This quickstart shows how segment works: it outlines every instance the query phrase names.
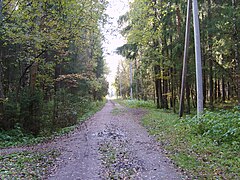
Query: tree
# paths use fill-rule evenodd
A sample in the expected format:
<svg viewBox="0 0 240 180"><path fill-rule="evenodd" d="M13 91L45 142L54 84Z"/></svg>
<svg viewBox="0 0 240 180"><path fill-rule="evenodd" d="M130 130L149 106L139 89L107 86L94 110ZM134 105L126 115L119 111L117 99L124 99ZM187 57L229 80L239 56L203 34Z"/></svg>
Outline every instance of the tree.
<svg viewBox="0 0 240 180"><path fill-rule="evenodd" d="M134 74L134 78L143 82L137 83L137 87L141 86L141 91L134 91L134 97L140 97L143 99L152 99L156 102L157 108L172 108L174 112L179 103L180 95L182 62L183 56L184 32L183 25L186 14L186 3L181 1L165 1L167 0L157 1L135 0L130 3L130 11L118 19L122 28L121 32L127 39L127 44L136 44L138 51L135 57L138 72ZM239 50L239 43L236 42L239 37L238 29L239 12L238 14L239 6L235 1L224 1L202 0L201 2L193 1L195 18L194 23L196 27L199 14L195 11L198 4L200 16L199 23L200 32L195 27L195 40L197 40L195 47L198 61L194 64L194 45L189 43L189 50L188 72L186 74L186 96L182 99L187 101L185 111L189 113L191 108L197 108L200 114L204 107L213 109L217 104L222 103L222 104L231 102L233 106L238 98L238 70L239 66L236 54ZM147 92L147 98L142 97L141 92ZM145 81L146 76L153 81L149 82ZM194 30L191 25L190 32ZM193 43L193 38L189 40ZM195 80L194 76L198 77ZM202 51L199 50L201 46ZM145 67L143 69L138 67Z"/></svg>
<svg viewBox="0 0 240 180"><path fill-rule="evenodd" d="M0 80L0 90L1 120L1 128L6 129L11 129L17 124L26 131L36 135L44 131L50 131L76 123L78 116L85 112L92 103L86 103L96 100L101 100L106 95L107 91L108 85L104 76L105 72L105 66L102 47L103 35L101 34L100 25L104 25L106 21L106 16L104 13L107 3L105 0L101 1L89 0L85 1L69 0L54 1L56 0L44 1L39 0L33 1L26 1L28 0L14 1L0 1L3 5L1 17L1 40L0 45L1 55L0 69L1 73Z"/></svg>

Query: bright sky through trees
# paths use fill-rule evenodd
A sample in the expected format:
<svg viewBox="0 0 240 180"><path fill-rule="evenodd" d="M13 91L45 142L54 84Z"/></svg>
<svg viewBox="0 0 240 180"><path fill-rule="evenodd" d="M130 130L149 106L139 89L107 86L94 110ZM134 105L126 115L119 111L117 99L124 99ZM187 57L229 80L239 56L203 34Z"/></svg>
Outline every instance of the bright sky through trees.
<svg viewBox="0 0 240 180"><path fill-rule="evenodd" d="M122 58L123 57L113 52L115 51L117 47L121 46L125 43L123 38L117 30L118 26L117 22L119 17L127 12L129 8L128 5L128 1L130 0L109 0L109 4L106 13L111 17L109 25L105 26L104 33L106 40L104 44L106 61L107 65L109 68L110 72L108 75L107 79L109 83L109 88L112 89L114 88L111 85L114 81L116 73L118 63Z"/></svg>

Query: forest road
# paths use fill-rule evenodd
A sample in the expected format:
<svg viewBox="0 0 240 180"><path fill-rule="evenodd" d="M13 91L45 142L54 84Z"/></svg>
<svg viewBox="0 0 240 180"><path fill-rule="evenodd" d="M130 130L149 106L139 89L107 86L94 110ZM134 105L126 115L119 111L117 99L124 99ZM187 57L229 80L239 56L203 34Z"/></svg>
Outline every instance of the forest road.
<svg viewBox="0 0 240 180"><path fill-rule="evenodd" d="M145 180L166 180L183 179L183 176L174 167L170 162L170 160L164 156L156 142L147 132L145 128L140 125L139 120L146 112L142 110L125 108L114 102L108 101L102 110L95 114L94 116L84 123L69 136L58 143L58 149L61 149L61 154L57 161L57 165L54 171L49 175L48 179L59 180L88 180L111 179L122 179Z"/></svg>

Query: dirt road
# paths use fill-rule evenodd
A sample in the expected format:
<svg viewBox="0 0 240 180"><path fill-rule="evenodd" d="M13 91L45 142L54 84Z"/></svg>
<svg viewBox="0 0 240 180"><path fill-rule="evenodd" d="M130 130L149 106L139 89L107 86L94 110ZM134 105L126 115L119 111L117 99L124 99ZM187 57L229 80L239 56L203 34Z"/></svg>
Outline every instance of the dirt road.
<svg viewBox="0 0 240 180"><path fill-rule="evenodd" d="M108 101L104 108L83 124L73 133L69 137L65 138L56 144L57 148L62 151L57 163L58 165L56 169L50 174L49 179L67 180L68 179L93 180L104 179L134 179L138 180L142 179L151 180L162 180L182 179L181 174L176 171L167 158L163 156L156 142L150 137L145 129L139 123L139 119L145 112L138 110L124 108L117 104L111 101Z"/></svg>

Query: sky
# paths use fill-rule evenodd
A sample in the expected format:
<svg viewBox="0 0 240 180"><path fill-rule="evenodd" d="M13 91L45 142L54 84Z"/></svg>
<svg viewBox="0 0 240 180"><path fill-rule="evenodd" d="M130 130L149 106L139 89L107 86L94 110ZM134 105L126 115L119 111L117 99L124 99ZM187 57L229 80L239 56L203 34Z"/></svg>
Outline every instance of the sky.
<svg viewBox="0 0 240 180"><path fill-rule="evenodd" d="M106 12L111 18L110 20L110 24L106 25L103 31L106 40L103 45L103 46L105 50L104 54L106 62L107 65L110 71L108 75L107 74L107 79L109 83L110 89L110 91L114 89L111 85L114 81L116 74L117 68L119 61L125 59L121 56L116 54L115 52L116 48L121 46L125 43L126 43L125 39L120 34L118 31L118 26L117 22L119 17L120 16L124 14L129 10L128 3L129 0L109 0L109 4L107 9Z"/></svg>

